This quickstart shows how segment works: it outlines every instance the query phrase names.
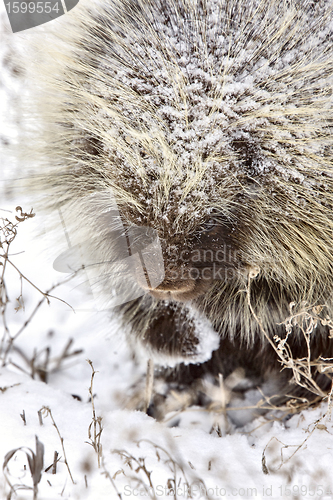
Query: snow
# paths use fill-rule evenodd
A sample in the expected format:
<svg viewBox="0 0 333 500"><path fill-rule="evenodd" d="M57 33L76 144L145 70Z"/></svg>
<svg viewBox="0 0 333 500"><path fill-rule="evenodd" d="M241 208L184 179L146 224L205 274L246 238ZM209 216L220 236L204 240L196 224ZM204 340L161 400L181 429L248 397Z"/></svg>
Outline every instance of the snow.
<svg viewBox="0 0 333 500"><path fill-rule="evenodd" d="M122 497L170 498L176 476L178 498L186 497L191 486L194 498L216 498L230 496L237 498L288 498L288 488L292 488L297 499L297 489L301 493L298 498L331 498L332 479L331 474L333 425L328 419L322 419L319 427L313 423L321 417L324 407L295 416L284 424L278 422L268 423L259 419L251 425L258 428L247 434L247 428L237 430L234 434L219 438L211 435L201 429L195 416L191 416L184 427L169 428L140 412L111 409L114 404L105 402L105 386L101 385L96 391L95 403L97 414L103 418L101 440L103 447L103 457L101 468L97 467L97 456L89 444L88 431L92 416L91 403L75 401L67 392L69 387L55 388L52 381L46 384L2 368L1 375L2 402L0 411L2 434L0 447L2 457L11 450L23 446L34 450L35 436L45 445L44 468L51 466L55 450L61 456L55 476L49 471L43 473L39 487L38 499L66 498L91 499L117 498L115 487ZM59 437L50 417L43 413L43 426L39 424L38 410L49 407L63 440L69 466L75 483L71 482L64 460ZM96 375L96 380L105 376L106 359L100 361L95 357L95 368L105 368ZM81 377L82 393L89 384L89 374L87 369L85 377ZM262 468L262 457L264 449L269 475L264 475ZM15 466L21 452L17 452L8 466L10 471ZM32 484L27 471L19 481L26 485ZM21 491L18 498L31 498L31 491ZM108 387L112 387L115 381L111 375L108 379ZM19 416L24 409L26 426ZM78 376L74 372L83 372L75 368L71 373L73 378ZM320 488L327 493L321 497ZM2 487L6 488L2 477ZM281 467L281 455L284 463ZM15 483L18 474L16 469Z"/></svg>
<svg viewBox="0 0 333 500"><path fill-rule="evenodd" d="M126 344L124 334L112 313L105 311L95 312L86 306L86 296L73 281L54 289L52 294L64 300L52 299L50 305L44 303L14 342L15 348L8 355L6 365L0 367L0 466L8 458L4 473L0 473L0 494L7 499L10 489L4 474L12 483L32 488L32 480L26 456L36 452L36 435L44 447L44 464L37 494L38 500L72 499L97 500L124 498L230 498L315 499L328 500L333 498L333 425L327 402L286 419L279 415L253 418L250 410L239 410L238 420L217 412L209 412L195 406L161 424L142 412L129 409L134 391L144 387L145 362L139 359ZM46 290L64 278L51 267L57 252L43 232L44 217L38 216L21 223L9 257L25 276L41 289ZM16 311L21 290L21 282L16 271L8 266L5 277L10 300L5 313L9 330L13 335L24 325L42 295L24 280L22 286L23 306ZM102 424L100 466L90 438L93 409L89 394L92 371L87 359L91 360L96 371L93 382L93 401L96 414ZM22 200L7 200L2 195L0 216L13 219L16 205L20 204L26 212L31 208ZM10 115L5 111L0 133L11 143L16 134L9 124ZM32 377L30 360L34 357L36 367L42 368L48 358L47 383L41 381L37 373ZM20 500L33 499L33 490L20 489L11 497ZM4 161L1 172L2 192L4 178L13 173L14 164ZM55 474L51 473L55 450L60 455ZM9 103L1 96L6 111ZM8 452L18 449L9 460ZM215 344L212 336L208 349ZM4 327L0 322L2 339ZM179 424L170 428L171 422Z"/></svg>

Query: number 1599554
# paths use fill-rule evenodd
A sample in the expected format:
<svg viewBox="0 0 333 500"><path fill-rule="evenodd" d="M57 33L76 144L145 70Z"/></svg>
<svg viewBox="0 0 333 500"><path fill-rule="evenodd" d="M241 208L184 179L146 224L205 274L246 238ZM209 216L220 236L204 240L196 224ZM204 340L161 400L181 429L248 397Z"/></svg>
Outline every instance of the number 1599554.
<svg viewBox="0 0 333 500"><path fill-rule="evenodd" d="M58 1L53 6L52 3L47 1L45 2L41 1L35 2L22 2L16 1L18 2L14 2L6 3L7 12L14 14L23 13L21 14L28 13L37 13L41 14L44 13L48 14L54 12L58 13L60 9Z"/></svg>

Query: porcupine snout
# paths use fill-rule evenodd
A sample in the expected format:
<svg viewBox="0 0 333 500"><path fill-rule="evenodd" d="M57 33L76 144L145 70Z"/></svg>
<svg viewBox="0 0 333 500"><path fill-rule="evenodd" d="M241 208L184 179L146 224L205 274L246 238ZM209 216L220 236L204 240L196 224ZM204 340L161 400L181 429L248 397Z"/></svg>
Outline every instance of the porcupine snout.
<svg viewBox="0 0 333 500"><path fill-rule="evenodd" d="M224 281L237 279L243 266L241 253L231 237L234 228L229 227L214 221L210 221L199 231L186 240L180 237L174 239L173 243L166 244L165 240L161 240L164 270L164 279L157 287L148 286L148 292L157 299L172 299L178 301L185 301L192 300L207 292L215 281Z"/></svg>

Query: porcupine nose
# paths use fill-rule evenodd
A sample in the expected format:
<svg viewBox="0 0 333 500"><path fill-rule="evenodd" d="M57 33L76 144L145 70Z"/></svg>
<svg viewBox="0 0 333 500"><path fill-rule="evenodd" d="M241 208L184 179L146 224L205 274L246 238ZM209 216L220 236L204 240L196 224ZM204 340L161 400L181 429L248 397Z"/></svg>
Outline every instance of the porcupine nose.
<svg viewBox="0 0 333 500"><path fill-rule="evenodd" d="M183 277L178 276L172 279L166 270L166 275L162 283L154 288L148 285L147 290L152 296L159 300L166 300L187 301L195 298L205 292L211 283L211 280L195 279L189 276Z"/></svg>
<svg viewBox="0 0 333 500"><path fill-rule="evenodd" d="M159 286L155 288L151 288L150 290L156 292L181 293L191 291L195 286L195 282L193 281L180 283L182 282L170 282L164 281L164 282L159 285Z"/></svg>
<svg viewBox="0 0 333 500"><path fill-rule="evenodd" d="M146 275L146 283L139 283L141 287L147 290L147 291L152 292L167 294L188 292L194 289L195 285L195 281L187 279L179 280L173 280L167 277L157 286L153 287Z"/></svg>
<svg viewBox="0 0 333 500"><path fill-rule="evenodd" d="M195 288L195 282L193 281L174 282L164 281L158 287L149 289L149 293L154 297L158 299L164 299L185 300L190 296Z"/></svg>
<svg viewBox="0 0 333 500"><path fill-rule="evenodd" d="M152 281L146 271L144 283L139 276L138 282L141 287L157 299L167 299L184 300L196 289L196 280L192 279L188 276L180 276L179 270L174 269L171 274L168 269L165 269L165 275L163 281L156 286L154 286Z"/></svg>

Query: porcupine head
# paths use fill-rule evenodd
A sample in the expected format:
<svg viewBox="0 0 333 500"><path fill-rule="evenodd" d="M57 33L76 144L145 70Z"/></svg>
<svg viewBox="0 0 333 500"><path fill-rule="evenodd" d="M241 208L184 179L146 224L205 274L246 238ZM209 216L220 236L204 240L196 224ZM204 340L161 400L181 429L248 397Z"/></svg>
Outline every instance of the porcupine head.
<svg viewBox="0 0 333 500"><path fill-rule="evenodd" d="M169 352L194 361L200 340L199 328L185 326L199 324L231 338L238 337L249 346L261 333L249 307L249 300L264 329L273 336L275 324L285 319L290 301L332 304L332 227L333 168L332 163L333 8L331 1L289 0L199 0L116 0L100 3L83 2L55 25L53 36L48 33L37 63L42 88L39 102L40 131L38 187L45 195L44 205L51 203L62 212L75 246L78 242L84 250L86 268L91 268L95 288L102 291L107 308L115 298L121 314L139 338L163 352L163 345L147 333L153 320L173 318L163 338Z"/></svg>

